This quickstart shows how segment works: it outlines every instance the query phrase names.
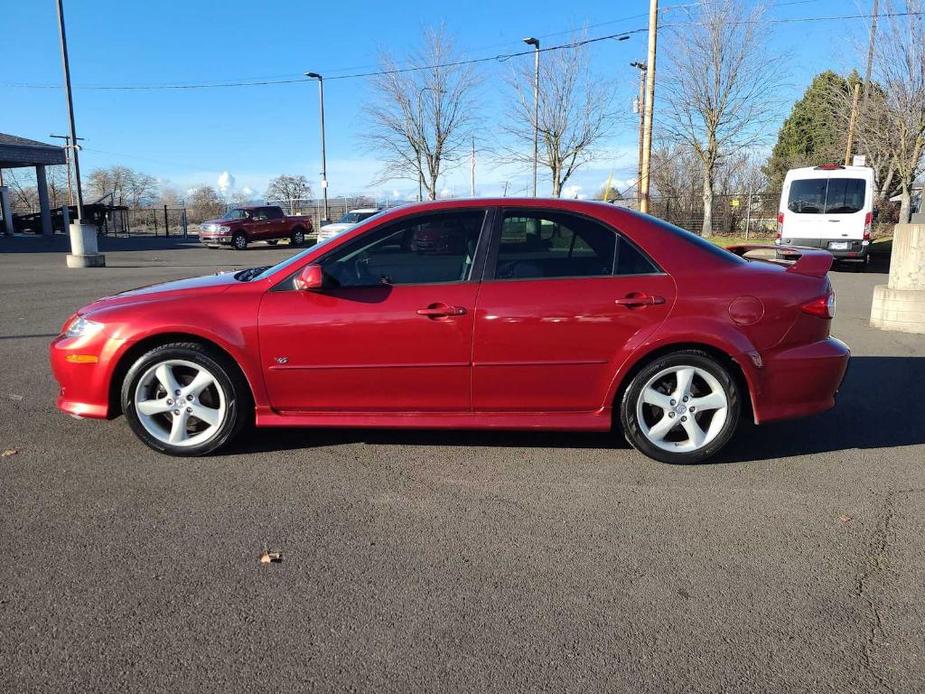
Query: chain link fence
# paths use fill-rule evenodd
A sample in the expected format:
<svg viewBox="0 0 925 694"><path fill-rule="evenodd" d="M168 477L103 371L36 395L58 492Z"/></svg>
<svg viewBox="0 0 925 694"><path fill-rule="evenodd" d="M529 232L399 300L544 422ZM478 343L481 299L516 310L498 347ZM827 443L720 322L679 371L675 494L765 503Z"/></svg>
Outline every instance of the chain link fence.
<svg viewBox="0 0 925 694"><path fill-rule="evenodd" d="M776 234L777 215L780 198L780 191L764 191L716 195L713 200L711 229L714 234L723 236L765 239ZM650 213L670 223L698 234L703 230L704 213L702 197L698 196L658 196L650 198Z"/></svg>

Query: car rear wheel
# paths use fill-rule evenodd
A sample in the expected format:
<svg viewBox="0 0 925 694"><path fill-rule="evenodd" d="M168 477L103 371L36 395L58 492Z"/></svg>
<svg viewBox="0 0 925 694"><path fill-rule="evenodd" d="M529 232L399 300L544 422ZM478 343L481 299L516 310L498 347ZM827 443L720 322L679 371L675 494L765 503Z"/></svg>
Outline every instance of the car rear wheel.
<svg viewBox="0 0 925 694"><path fill-rule="evenodd" d="M248 245L247 236L242 232L236 232L232 238L232 244L235 250L245 250Z"/></svg>
<svg viewBox="0 0 925 694"><path fill-rule="evenodd" d="M663 355L645 366L635 375L624 393L620 407L620 415L625 437L631 445L650 457L663 462L681 464L698 463L714 455L728 443L737 428L740 412L740 396L738 386L726 367L709 355L698 350L684 350Z"/></svg>
<svg viewBox="0 0 925 694"><path fill-rule="evenodd" d="M210 453L228 443L242 428L246 420L245 410L249 403L247 386L234 368L202 345L195 343L172 343L155 348L142 356L132 365L122 385L122 409L132 430L145 444L158 451L177 456L196 456Z"/></svg>
<svg viewBox="0 0 925 694"><path fill-rule="evenodd" d="M304 242L305 237L304 230L300 228L297 228L292 231L291 235L290 240L291 245L296 246L301 246Z"/></svg>

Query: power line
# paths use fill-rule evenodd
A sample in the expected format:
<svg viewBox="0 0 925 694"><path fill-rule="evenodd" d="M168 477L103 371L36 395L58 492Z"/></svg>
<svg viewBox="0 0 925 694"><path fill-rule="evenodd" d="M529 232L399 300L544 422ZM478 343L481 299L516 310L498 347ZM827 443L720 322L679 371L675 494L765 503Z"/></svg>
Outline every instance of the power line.
<svg viewBox="0 0 925 694"><path fill-rule="evenodd" d="M293 78L194 83L184 84L104 85L78 86L74 89L98 91L146 91L189 90L281 85L307 82L303 76ZM477 64L489 62L505 62L511 59L534 54L532 49L477 58L464 59L438 64L356 72L328 77L326 81L355 79ZM765 19L754 22L744 20L734 24L760 23L765 24L780 24L858 19L871 19L873 14L857 14L814 17ZM643 27L542 48L541 52L562 50L647 32L647 28ZM60 84L1 83L0 86L8 88L41 89L60 89ZM925 11L882 12L876 16L883 18L915 16L925 16ZM698 22L663 24L662 28L694 25ZM801 4L818 0L793 0L780 6ZM695 2L683 5L675 5L666 9L675 9L692 6Z"/></svg>

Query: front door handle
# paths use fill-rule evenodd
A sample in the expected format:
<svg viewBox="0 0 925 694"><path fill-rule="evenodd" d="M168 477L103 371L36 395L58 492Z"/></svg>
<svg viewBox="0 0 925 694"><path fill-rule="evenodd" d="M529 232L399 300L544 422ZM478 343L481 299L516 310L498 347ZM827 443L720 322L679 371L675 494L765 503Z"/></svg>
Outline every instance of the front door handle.
<svg viewBox="0 0 925 694"><path fill-rule="evenodd" d="M632 307L663 304L665 301L664 297L635 292L623 298L616 299L614 303L621 306Z"/></svg>
<svg viewBox="0 0 925 694"><path fill-rule="evenodd" d="M461 316L466 314L466 309L462 307L452 306L442 303L436 303L417 310L417 314L429 318L439 318L455 316Z"/></svg>

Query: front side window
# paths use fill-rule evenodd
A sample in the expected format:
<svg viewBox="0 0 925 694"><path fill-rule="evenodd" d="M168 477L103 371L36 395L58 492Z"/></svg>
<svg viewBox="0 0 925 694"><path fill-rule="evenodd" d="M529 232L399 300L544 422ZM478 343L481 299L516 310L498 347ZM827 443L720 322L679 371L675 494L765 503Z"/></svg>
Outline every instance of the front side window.
<svg viewBox="0 0 925 694"><path fill-rule="evenodd" d="M866 187L864 179L844 178L831 178L829 179L811 179L795 180L791 182L787 207L789 211L801 214L829 214L854 213L863 209Z"/></svg>
<svg viewBox="0 0 925 694"><path fill-rule="evenodd" d="M469 280L484 216L484 210L468 210L416 217L400 221L364 235L343 249L338 249L321 261L326 280L334 287L350 287L457 282Z"/></svg>

